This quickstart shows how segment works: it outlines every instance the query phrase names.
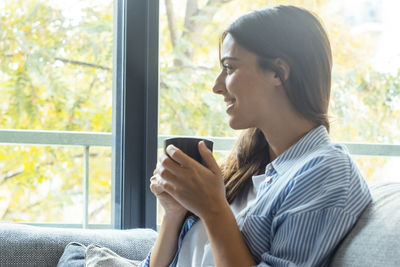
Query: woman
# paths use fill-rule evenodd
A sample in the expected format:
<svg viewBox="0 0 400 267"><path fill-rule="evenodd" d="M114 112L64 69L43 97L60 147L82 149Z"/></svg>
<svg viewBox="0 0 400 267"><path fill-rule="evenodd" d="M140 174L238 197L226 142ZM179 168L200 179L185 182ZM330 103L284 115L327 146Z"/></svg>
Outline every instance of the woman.
<svg viewBox="0 0 400 267"><path fill-rule="evenodd" d="M332 58L329 40L318 19L308 11L294 6L278 6L274 8L255 11L242 16L231 24L222 35L220 47L221 71L215 81L213 92L224 97L230 126L234 129L245 129L223 166L219 167L204 143L199 142L199 150L207 166L203 166L175 147L168 146L151 178L151 190L157 197L165 211L158 237L150 254L140 265L153 267L170 266L186 267L195 266L328 266L336 246L352 227L363 210L371 200L368 188L356 166L344 148L331 142L328 135L329 125L327 114L330 94ZM93 255L86 252L86 264L96 266L100 256L95 247ZM69 246L71 252L74 248L79 259L85 263L85 247L78 244ZM112 265L124 266L132 264L107 251L107 257L115 260ZM67 248L60 262L69 262Z"/></svg>
<svg viewBox="0 0 400 267"><path fill-rule="evenodd" d="M328 136L329 126L327 114L330 94L332 58L329 40L318 19L308 11L294 6L278 6L274 8L254 11L241 17L232 23L222 35L220 49L221 71L215 81L213 92L224 97L230 128L245 130L221 169L207 148L200 141L199 150L208 168L194 161L177 148L169 145L151 179L151 190L158 198L165 211L158 238L149 256L141 265L154 267L165 266L328 266L336 246L354 224L361 213L371 200L368 187L351 158L343 147L332 144Z"/></svg>

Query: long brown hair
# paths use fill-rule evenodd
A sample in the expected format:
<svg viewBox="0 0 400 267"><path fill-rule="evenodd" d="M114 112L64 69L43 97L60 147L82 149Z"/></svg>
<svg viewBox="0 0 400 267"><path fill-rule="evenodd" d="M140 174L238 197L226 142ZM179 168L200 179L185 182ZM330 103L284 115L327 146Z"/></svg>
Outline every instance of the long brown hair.
<svg viewBox="0 0 400 267"><path fill-rule="evenodd" d="M249 51L255 53L258 57L258 63L260 68L274 71L282 81L283 87L292 105L299 115L318 125L324 125L329 132L328 108L330 95L331 81L332 58L330 45L328 37L321 23L317 17L305 9L293 6L281 6L272 8L253 11L240 17L227 27L221 37L221 44L228 32L236 42ZM228 203L233 201L239 192L247 186L253 175L263 173L266 165L269 161L269 146L261 130L253 128L244 131L237 141L234 147L222 166L222 170L225 182ZM274 63L277 58L283 60L290 68L289 77L285 80L283 71Z"/></svg>

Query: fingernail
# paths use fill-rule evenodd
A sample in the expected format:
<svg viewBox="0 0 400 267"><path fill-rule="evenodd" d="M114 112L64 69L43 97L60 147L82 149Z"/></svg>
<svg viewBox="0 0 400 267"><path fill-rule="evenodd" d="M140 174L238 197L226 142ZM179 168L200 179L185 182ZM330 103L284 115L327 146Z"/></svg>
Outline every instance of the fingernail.
<svg viewBox="0 0 400 267"><path fill-rule="evenodd" d="M200 141L199 143L200 147L201 145L204 149L206 146L204 141Z"/></svg>
<svg viewBox="0 0 400 267"><path fill-rule="evenodd" d="M172 153L176 151L177 149L178 151L178 148L171 144L169 145L168 146L166 150L168 152Z"/></svg>

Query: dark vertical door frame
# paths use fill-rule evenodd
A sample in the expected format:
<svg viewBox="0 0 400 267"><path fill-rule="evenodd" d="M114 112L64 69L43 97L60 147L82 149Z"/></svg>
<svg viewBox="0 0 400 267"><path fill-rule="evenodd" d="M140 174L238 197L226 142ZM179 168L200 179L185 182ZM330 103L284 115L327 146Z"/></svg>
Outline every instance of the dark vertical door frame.
<svg viewBox="0 0 400 267"><path fill-rule="evenodd" d="M113 142L112 165L112 226L117 229L125 229L143 227L156 229L156 200L149 188L149 181L157 160L158 95L158 66L159 0L115 0L114 10L114 49L113 98Z"/></svg>

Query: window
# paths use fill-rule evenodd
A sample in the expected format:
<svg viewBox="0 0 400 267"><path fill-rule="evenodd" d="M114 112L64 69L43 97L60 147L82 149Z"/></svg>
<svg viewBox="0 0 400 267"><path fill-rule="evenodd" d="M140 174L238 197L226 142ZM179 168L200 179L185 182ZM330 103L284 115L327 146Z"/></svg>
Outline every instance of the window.
<svg viewBox="0 0 400 267"><path fill-rule="evenodd" d="M157 108L158 70L158 1L92 0L62 2L55 1L29 0L31 1L1 1L0 42L1 59L0 74L1 93L5 100L1 103L0 148L0 221L22 222L60 226L97 228L102 227L128 228L137 227L155 227L155 199L148 188L148 178L156 161L157 133Z"/></svg>

